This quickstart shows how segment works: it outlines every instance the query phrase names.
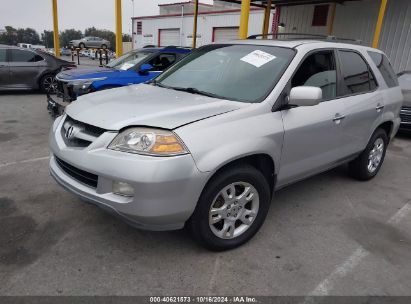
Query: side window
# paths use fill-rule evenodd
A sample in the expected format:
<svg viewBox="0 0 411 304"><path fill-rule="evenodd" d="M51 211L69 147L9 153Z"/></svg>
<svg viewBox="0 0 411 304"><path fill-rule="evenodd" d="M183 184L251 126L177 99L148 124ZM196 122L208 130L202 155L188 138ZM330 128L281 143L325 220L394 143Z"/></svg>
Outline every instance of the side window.
<svg viewBox="0 0 411 304"><path fill-rule="evenodd" d="M321 51L310 55L305 59L296 72L291 81L291 87L304 86L312 86L322 88L322 99L325 100L331 99L336 97L336 73L334 53L333 51Z"/></svg>
<svg viewBox="0 0 411 304"><path fill-rule="evenodd" d="M162 71L164 70L173 64L176 60L176 55L174 54L162 53L150 60L152 61L148 62L154 67L153 70L154 71Z"/></svg>
<svg viewBox="0 0 411 304"><path fill-rule="evenodd" d="M394 87L399 85L397 77L387 57L383 54L375 52L369 51L368 52L368 53L371 58L378 68L384 79L388 87Z"/></svg>
<svg viewBox="0 0 411 304"><path fill-rule="evenodd" d="M358 53L351 51L339 51L341 62L341 66L342 74L344 79L344 83L346 91L344 95L359 94L368 92L372 90L377 86L374 78L367 64L364 60Z"/></svg>
<svg viewBox="0 0 411 304"><path fill-rule="evenodd" d="M0 49L0 62L6 62L6 54L7 50L5 49Z"/></svg>
<svg viewBox="0 0 411 304"><path fill-rule="evenodd" d="M44 60L45 59L41 56L37 54L36 53L34 60L36 62Z"/></svg>
<svg viewBox="0 0 411 304"><path fill-rule="evenodd" d="M34 62L39 61L38 58L39 57L42 59L41 57L33 52L29 51L16 49L12 49L11 52L11 62Z"/></svg>

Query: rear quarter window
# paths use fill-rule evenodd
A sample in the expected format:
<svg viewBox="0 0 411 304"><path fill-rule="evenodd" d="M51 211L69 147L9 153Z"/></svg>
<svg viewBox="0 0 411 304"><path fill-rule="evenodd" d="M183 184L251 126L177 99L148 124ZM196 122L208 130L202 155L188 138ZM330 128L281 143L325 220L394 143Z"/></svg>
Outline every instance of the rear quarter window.
<svg viewBox="0 0 411 304"><path fill-rule="evenodd" d="M348 50L339 50L339 54L341 63L341 69L343 77L345 89L345 95L360 94L369 92L375 89L377 85L368 65L361 55L356 52Z"/></svg>
<svg viewBox="0 0 411 304"><path fill-rule="evenodd" d="M376 65L384 79L388 87L395 87L399 85L397 77L387 57L383 54L376 52L368 51L368 53L371 58Z"/></svg>

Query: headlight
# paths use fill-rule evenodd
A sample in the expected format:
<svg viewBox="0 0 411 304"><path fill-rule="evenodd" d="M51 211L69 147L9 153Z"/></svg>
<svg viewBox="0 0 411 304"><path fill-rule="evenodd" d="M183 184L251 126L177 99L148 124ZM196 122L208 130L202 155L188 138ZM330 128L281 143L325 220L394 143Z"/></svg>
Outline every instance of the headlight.
<svg viewBox="0 0 411 304"><path fill-rule="evenodd" d="M73 86L74 90L85 90L89 88L91 84L95 81L101 81L107 79L107 77L102 77L98 78L82 79L74 80L70 81L70 84Z"/></svg>
<svg viewBox="0 0 411 304"><path fill-rule="evenodd" d="M109 149L131 153L143 154L148 155L166 156L179 155L189 153L187 149L182 142L173 132L160 129L135 127L137 128L130 128L125 130L116 136L109 146Z"/></svg>

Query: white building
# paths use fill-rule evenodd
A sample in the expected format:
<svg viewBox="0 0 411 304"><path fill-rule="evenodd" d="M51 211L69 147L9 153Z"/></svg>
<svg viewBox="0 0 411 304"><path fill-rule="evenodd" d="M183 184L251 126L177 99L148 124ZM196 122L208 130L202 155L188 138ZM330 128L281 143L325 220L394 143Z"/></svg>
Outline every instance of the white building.
<svg viewBox="0 0 411 304"><path fill-rule="evenodd" d="M133 48L140 48L147 45L164 46L172 45L179 46L192 46L192 41L194 6L194 1L188 1L184 2L159 5L160 9L160 15L152 16L137 17L133 18ZM197 46L199 46L213 42L221 41L238 38L238 34L240 15L240 6L237 4L226 3L214 0L214 5L200 3L199 7L197 41ZM249 21L249 32L257 34L261 32L263 16L263 9L259 8L252 8Z"/></svg>
<svg viewBox="0 0 411 304"><path fill-rule="evenodd" d="M269 32L321 34L360 40L363 45L372 45L381 3L381 0L337 0L333 1L319 0L272 0L272 4L277 8L271 12ZM191 46L193 26L193 1L188 2L160 5L160 16L137 17L133 19L133 47L138 48L147 45L163 46L172 45ZM378 48L386 52L394 68L398 72L411 69L411 0L388 0L379 41ZM200 4L198 22L197 45L237 38L240 21L240 6L231 2L241 3L241 0L215 0L214 5ZM262 8L253 7L250 12L248 34L261 34L264 13ZM265 3L267 0L250 0L255 4Z"/></svg>

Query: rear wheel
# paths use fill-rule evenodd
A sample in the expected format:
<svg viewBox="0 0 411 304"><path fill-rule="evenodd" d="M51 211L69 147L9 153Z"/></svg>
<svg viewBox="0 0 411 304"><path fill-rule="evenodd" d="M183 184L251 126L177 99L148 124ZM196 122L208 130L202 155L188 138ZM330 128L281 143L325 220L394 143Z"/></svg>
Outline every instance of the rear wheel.
<svg viewBox="0 0 411 304"><path fill-rule="evenodd" d="M355 178L359 180L369 180L376 176L380 169L384 160L388 143L388 137L386 132L382 129L377 129L374 133L365 149L356 159L349 163L349 171L351 175Z"/></svg>
<svg viewBox="0 0 411 304"><path fill-rule="evenodd" d="M54 74L48 74L44 76L43 76L40 81L40 89L43 93L52 94L56 94L57 92L57 81Z"/></svg>
<svg viewBox="0 0 411 304"><path fill-rule="evenodd" d="M268 211L270 202L270 188L263 174L252 166L244 165L239 167L231 167L216 176L208 183L201 196L194 212L188 223L188 226L196 240L202 245L212 250L225 250L237 247L251 239L257 232L264 221Z"/></svg>

